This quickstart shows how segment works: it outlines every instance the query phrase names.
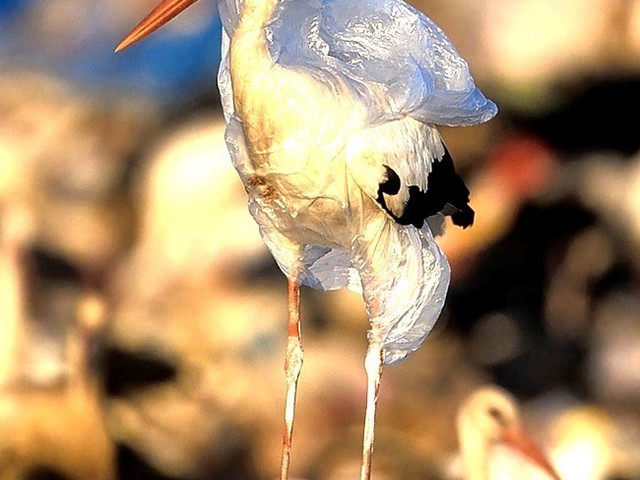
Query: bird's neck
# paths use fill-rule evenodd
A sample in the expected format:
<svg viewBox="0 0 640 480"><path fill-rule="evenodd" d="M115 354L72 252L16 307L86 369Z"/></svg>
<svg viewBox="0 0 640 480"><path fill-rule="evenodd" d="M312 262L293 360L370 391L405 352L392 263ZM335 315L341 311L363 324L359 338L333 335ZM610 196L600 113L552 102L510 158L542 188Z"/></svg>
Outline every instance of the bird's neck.
<svg viewBox="0 0 640 480"><path fill-rule="evenodd" d="M273 18L277 7L281 0L243 0L240 13L238 28L245 32L252 31L263 33L265 28Z"/></svg>
<svg viewBox="0 0 640 480"><path fill-rule="evenodd" d="M243 0L238 23L232 35L229 53L230 72L234 93L234 102L235 108L243 118L250 107L250 98L263 96L263 82L255 80L274 73L274 61L269 50L269 43L267 38L268 26L274 16L279 3L283 0Z"/></svg>
<svg viewBox="0 0 640 480"><path fill-rule="evenodd" d="M481 435L473 425L470 425L466 422L460 422L459 427L459 438L464 480L488 480L489 476L489 463L490 445L486 438Z"/></svg>
<svg viewBox="0 0 640 480"><path fill-rule="evenodd" d="M236 81L247 75L252 75L270 67L273 62L268 48L267 27L274 15L277 7L281 0L243 0L241 7L238 24L231 38L230 59L232 79L236 88Z"/></svg>

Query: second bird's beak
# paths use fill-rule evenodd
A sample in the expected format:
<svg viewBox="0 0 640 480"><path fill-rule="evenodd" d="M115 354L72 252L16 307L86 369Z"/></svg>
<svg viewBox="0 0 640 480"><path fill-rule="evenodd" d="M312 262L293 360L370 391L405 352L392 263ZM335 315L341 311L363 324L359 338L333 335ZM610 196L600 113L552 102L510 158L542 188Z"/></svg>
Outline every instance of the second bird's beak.
<svg viewBox="0 0 640 480"><path fill-rule="evenodd" d="M544 471L555 480L561 480L561 478L542 451L535 443L527 433L520 429L511 427L503 432L502 442L506 445L522 454L528 459Z"/></svg>
<svg viewBox="0 0 640 480"><path fill-rule="evenodd" d="M116 47L115 52L121 51L152 33L164 25L198 0L163 0L160 4L155 7Z"/></svg>

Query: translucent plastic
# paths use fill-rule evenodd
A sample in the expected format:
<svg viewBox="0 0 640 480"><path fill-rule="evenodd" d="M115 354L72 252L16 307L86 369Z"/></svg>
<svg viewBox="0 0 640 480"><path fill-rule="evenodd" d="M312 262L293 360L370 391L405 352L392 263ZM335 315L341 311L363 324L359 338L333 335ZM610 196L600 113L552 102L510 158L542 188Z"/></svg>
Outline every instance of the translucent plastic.
<svg viewBox="0 0 640 480"><path fill-rule="evenodd" d="M251 49L244 50L248 61L242 62L243 53L236 42L235 63L229 61L228 49L242 9L240 0L218 0L223 24L223 60L218 78L227 125L227 141L233 161L248 190L251 210L270 249L284 273L311 287L327 290L345 287L362 292L371 318L370 341L383 343L386 364L395 363L420 346L435 323L443 306L449 281L449 266L427 226L399 225L376 201L387 165L400 175L403 189L392 199L400 210L407 201L407 184L428 190L427 178L433 163L442 157L444 149L435 125L465 126L483 122L494 116L498 108L475 87L467 65L443 33L428 17L399 0L262 0L276 3L274 12L262 29L267 45L268 68L260 67L262 58ZM235 102L231 77L242 79L242 96L247 105Z"/></svg>

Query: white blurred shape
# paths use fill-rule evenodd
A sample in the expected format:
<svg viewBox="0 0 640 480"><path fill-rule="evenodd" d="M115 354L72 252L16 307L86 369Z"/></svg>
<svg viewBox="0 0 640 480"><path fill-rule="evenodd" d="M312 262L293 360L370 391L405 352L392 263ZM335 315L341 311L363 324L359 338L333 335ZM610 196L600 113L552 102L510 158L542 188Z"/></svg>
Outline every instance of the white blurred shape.
<svg viewBox="0 0 640 480"><path fill-rule="evenodd" d="M579 407L570 409L560 416L554 424L552 436L556 437L554 452L553 456L560 474L564 479L579 480L604 480L610 472L613 454L612 449L613 430L611 420L605 411L592 407Z"/></svg>
<svg viewBox="0 0 640 480"><path fill-rule="evenodd" d="M224 138L224 124L221 118L214 121L203 119L190 122L173 132L156 147L151 155L149 167L143 174L142 197L141 241L137 251L145 251L146 258L153 258L148 267L157 270L157 274L170 276L178 272L187 272L196 276L216 267L230 266L251 258L255 259L266 253L256 225L247 211L245 192L230 161Z"/></svg>
<svg viewBox="0 0 640 480"><path fill-rule="evenodd" d="M576 68L581 69L592 63L606 34L607 22L601 13L606 12L608 0L522 0L518 1L506 0L495 0L487 3L484 33L489 62L499 77L518 83L533 83L548 80L552 77L569 73Z"/></svg>

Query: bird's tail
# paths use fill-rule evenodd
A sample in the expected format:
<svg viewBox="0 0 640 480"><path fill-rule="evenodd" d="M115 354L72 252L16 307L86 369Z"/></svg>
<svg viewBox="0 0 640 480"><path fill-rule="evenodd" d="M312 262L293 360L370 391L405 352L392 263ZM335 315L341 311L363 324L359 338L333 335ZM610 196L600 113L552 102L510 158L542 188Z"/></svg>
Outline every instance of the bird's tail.
<svg viewBox="0 0 640 480"><path fill-rule="evenodd" d="M469 206L470 196L469 190L461 177L457 173L451 156L444 144L444 153L441 159L433 162L431 171L428 178L428 185L426 196L431 197L431 203L437 205L445 215L450 215L454 224L461 227L466 228L472 225L474 221L475 213L473 209Z"/></svg>

